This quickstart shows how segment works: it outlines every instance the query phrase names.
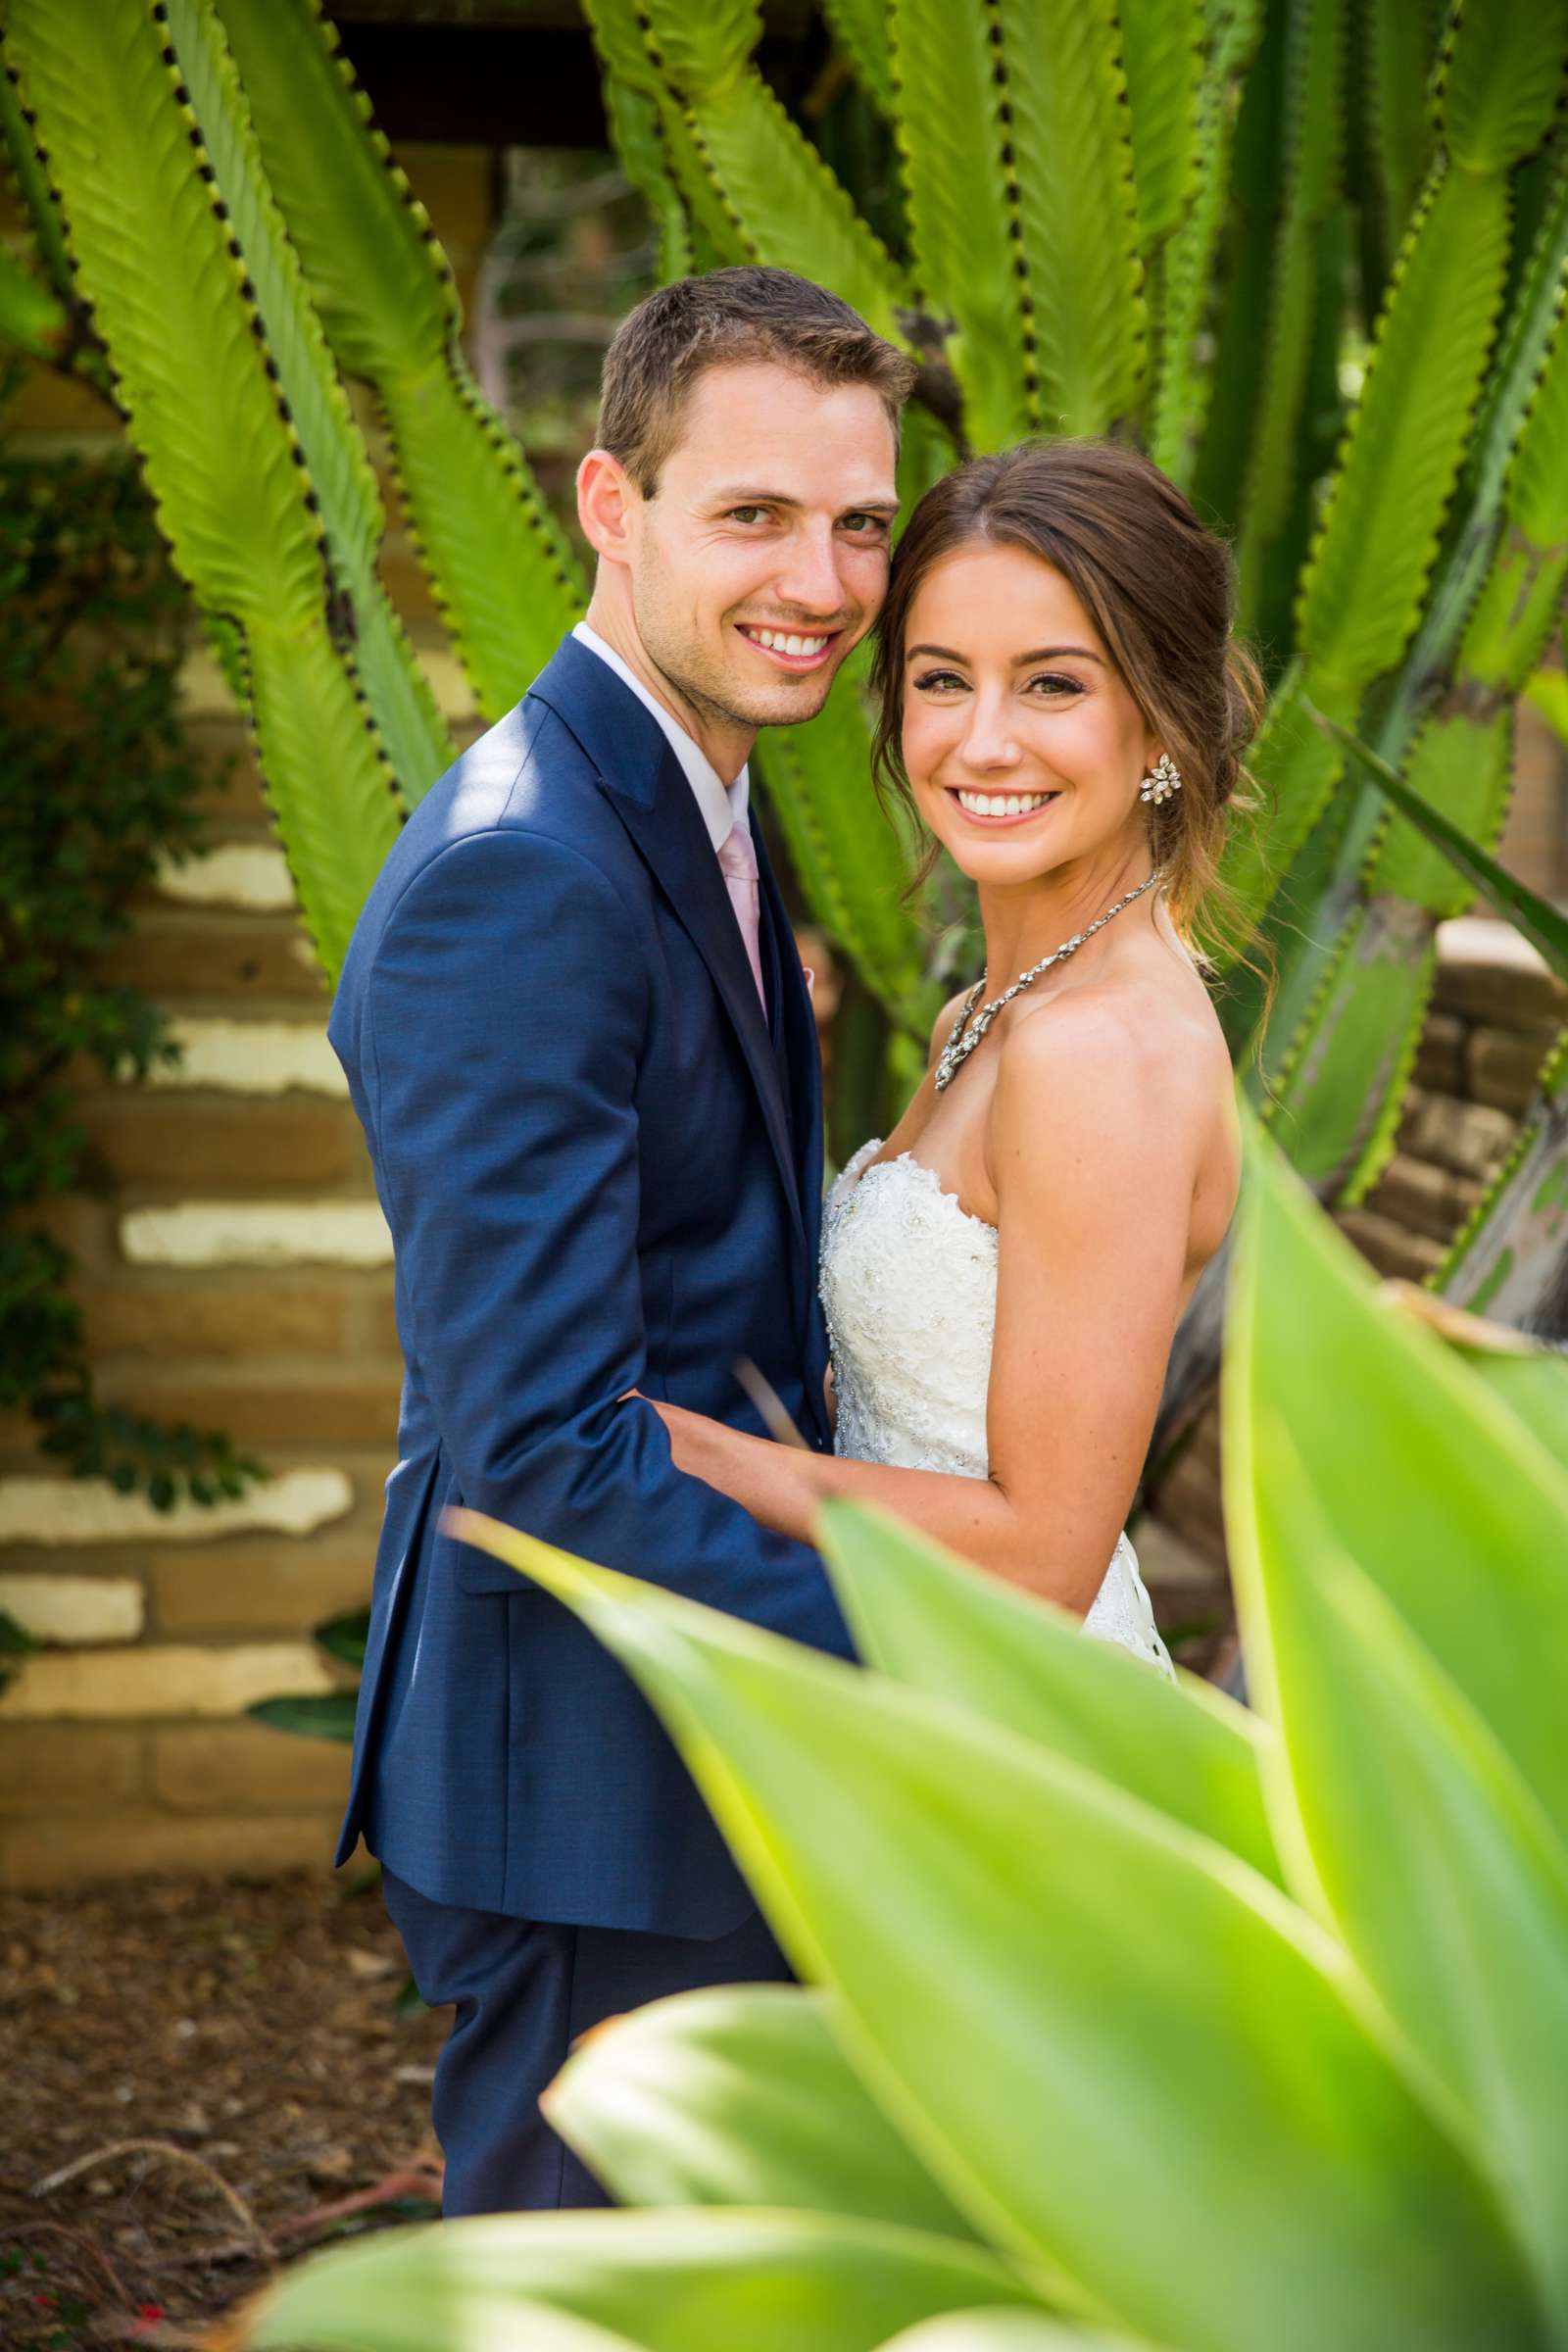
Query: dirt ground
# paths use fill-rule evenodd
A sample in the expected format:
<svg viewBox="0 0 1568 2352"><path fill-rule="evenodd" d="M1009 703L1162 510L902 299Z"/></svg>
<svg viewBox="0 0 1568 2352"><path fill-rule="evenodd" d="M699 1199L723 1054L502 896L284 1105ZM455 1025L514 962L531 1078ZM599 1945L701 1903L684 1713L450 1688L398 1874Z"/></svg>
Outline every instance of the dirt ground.
<svg viewBox="0 0 1568 2352"><path fill-rule="evenodd" d="M266 1884L134 1881L49 1892L0 1892L0 2352L69 2352L75 2346L190 2346L274 2265L331 2237L435 2213L440 2160L427 2124L430 2075L451 2012L397 2013L407 1966L373 1885L357 1890L313 1874Z"/></svg>

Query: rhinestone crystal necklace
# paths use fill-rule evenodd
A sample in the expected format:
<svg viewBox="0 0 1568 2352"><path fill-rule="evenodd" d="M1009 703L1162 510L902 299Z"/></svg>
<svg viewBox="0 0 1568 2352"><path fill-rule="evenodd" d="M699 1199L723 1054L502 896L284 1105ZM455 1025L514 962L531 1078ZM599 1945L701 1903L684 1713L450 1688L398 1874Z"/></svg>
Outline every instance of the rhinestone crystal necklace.
<svg viewBox="0 0 1568 2352"><path fill-rule="evenodd" d="M963 1001L948 1041L939 1058L934 1084L938 1093L944 1091L1004 1007L1049 969L1071 956L1104 924L1164 878L1158 869L1036 965L1024 971L1004 993L981 1008L969 1027L970 1018L986 985L987 974L983 973Z"/></svg>

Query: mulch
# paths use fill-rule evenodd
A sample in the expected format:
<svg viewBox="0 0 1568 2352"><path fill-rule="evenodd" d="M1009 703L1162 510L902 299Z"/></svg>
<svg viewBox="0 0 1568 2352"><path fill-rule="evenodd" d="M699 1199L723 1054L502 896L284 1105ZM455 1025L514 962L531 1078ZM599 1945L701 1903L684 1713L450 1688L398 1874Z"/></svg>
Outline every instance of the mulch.
<svg viewBox="0 0 1568 2352"><path fill-rule="evenodd" d="M78 2346L186 2347L205 2341L215 2320L299 2253L325 2240L436 2213L440 2157L428 2127L429 2081L451 2012L398 2013L407 1966L375 1886L299 1874L268 1883L136 1881L0 1895L0 2340L4 2352L72 2352Z"/></svg>

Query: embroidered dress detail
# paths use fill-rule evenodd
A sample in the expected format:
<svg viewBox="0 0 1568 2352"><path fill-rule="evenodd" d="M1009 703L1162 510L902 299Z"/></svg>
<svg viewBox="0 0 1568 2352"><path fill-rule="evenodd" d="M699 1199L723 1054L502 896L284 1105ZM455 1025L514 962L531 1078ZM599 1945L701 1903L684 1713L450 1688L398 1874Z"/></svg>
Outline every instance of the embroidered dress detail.
<svg viewBox="0 0 1568 2352"><path fill-rule="evenodd" d="M988 1475L986 1415L997 1296L998 1237L995 1228L966 1211L933 1172L906 1152L871 1167L882 1143L873 1138L853 1156L829 1194L824 1212L819 1287L828 1324L838 1408L835 1451L846 1457L973 1477ZM1083 1626L1086 1633L1133 1650L1168 1675L1173 1671L1130 1544L1123 1534Z"/></svg>

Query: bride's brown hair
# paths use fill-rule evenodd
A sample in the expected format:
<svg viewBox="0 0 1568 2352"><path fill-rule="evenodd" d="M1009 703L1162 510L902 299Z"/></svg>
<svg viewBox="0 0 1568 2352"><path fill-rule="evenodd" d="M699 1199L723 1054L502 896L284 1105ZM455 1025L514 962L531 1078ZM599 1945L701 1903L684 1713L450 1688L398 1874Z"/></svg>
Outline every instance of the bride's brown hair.
<svg viewBox="0 0 1568 2352"><path fill-rule="evenodd" d="M1233 928L1216 873L1228 808L1248 779L1242 761L1264 706L1256 661L1233 637L1234 588L1229 550L1200 519L1185 497L1152 462L1130 449L1102 440L1066 437L970 459L928 491L913 512L893 559L888 595L879 619L871 675L880 703L873 747L874 780L914 813L900 748L907 618L918 589L935 564L962 548L986 542L1019 548L1059 571L1077 595L1132 696L1179 770L1183 787L1162 804L1146 806L1152 853L1168 877L1166 895L1177 927L1189 937L1201 907L1203 934L1213 943Z"/></svg>

